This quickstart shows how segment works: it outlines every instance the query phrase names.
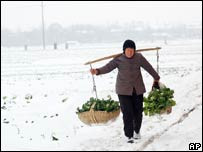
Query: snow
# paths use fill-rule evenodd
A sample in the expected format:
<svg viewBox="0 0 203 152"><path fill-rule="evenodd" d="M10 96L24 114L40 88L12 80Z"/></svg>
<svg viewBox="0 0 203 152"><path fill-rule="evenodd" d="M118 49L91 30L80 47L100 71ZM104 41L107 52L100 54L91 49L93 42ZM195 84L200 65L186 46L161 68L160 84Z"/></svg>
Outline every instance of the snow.
<svg viewBox="0 0 203 152"><path fill-rule="evenodd" d="M159 46L163 48L159 52L159 62L161 82L175 91L174 98L177 103L173 108L171 114L157 115L151 117L143 115L143 121L141 131L142 138L133 144L126 143L123 131L122 112L115 121L104 124L88 126L82 123L78 118L75 112L77 107L79 107L91 97L96 97L93 91L92 77L89 72L89 66L85 66L84 63L90 60L120 52L123 43L101 44L87 44L65 50L61 49L57 50L48 50L44 51L37 48L26 51L15 48L9 49L3 48L1 54L1 150L41 150L45 151L64 150L90 150L94 151L105 150L131 151L140 150L148 150L152 151L163 150L189 150L189 143L202 143L202 47L201 40L179 40L177 41L169 41L167 45L162 42L151 43L137 42L138 48L153 47ZM113 99L118 101L118 96L114 93L117 69L110 73L105 75L95 77L96 85L99 98L106 98L109 94ZM143 52L143 54L156 69L156 50L149 52ZM146 95L150 90L153 80L151 76L143 70L142 72L147 91ZM91 65L98 68L108 62L108 60ZM32 96L32 99L25 99L26 96ZM54 137L59 140L53 140Z"/></svg>

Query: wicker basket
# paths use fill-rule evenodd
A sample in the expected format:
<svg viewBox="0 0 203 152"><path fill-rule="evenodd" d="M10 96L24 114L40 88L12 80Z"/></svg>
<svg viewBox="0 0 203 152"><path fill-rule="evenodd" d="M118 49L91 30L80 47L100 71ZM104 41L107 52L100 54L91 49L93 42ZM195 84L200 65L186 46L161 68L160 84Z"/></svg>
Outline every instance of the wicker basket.
<svg viewBox="0 0 203 152"><path fill-rule="evenodd" d="M78 114L79 119L84 123L89 125L93 124L106 123L110 120L112 121L116 119L119 115L120 113L120 109L117 110L112 112L100 111L95 111L92 109L89 110L91 111L83 112Z"/></svg>

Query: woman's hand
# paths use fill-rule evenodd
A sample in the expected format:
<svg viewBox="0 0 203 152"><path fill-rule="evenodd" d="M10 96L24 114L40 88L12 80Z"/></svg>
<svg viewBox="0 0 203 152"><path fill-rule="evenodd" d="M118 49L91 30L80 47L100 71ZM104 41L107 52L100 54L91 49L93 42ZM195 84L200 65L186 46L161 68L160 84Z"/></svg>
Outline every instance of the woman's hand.
<svg viewBox="0 0 203 152"><path fill-rule="evenodd" d="M153 90L153 88L160 89L159 82L159 80L154 80L152 87Z"/></svg>
<svg viewBox="0 0 203 152"><path fill-rule="evenodd" d="M97 75L98 74L98 70L96 69L90 69L91 74L93 75Z"/></svg>

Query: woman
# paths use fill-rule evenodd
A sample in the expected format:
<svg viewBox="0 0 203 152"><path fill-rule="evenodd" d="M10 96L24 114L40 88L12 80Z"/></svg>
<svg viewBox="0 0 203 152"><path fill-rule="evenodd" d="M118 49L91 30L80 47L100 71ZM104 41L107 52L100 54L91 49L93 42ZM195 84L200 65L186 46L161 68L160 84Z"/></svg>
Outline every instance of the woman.
<svg viewBox="0 0 203 152"><path fill-rule="evenodd" d="M97 75L109 73L110 72L116 68L118 69L118 72L116 84L116 92L118 95L119 101L121 106L121 110L123 114L124 129L124 133L127 138L127 142L129 143L133 143L135 141L132 139L139 139L141 138L140 134L140 130L142 122L143 102L143 95L146 91L143 80L140 68L144 68L154 79L153 88L154 86L158 87L158 84L160 77L149 62L147 61L141 53L137 53L136 51L136 47L134 41L130 40L126 40L123 45L123 54L120 56L112 60L107 64L104 66L100 68L95 69L91 69L90 71L93 75Z"/></svg>

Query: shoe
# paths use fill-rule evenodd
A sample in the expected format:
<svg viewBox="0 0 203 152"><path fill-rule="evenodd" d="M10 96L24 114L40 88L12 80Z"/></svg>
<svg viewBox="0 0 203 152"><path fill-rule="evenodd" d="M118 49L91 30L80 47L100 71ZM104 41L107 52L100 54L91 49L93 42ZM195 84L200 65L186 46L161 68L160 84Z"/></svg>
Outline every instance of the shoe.
<svg viewBox="0 0 203 152"><path fill-rule="evenodd" d="M141 137L140 133L135 133L133 138L136 139L141 139Z"/></svg>
<svg viewBox="0 0 203 152"><path fill-rule="evenodd" d="M127 143L134 143L134 141L132 137L127 137Z"/></svg>

